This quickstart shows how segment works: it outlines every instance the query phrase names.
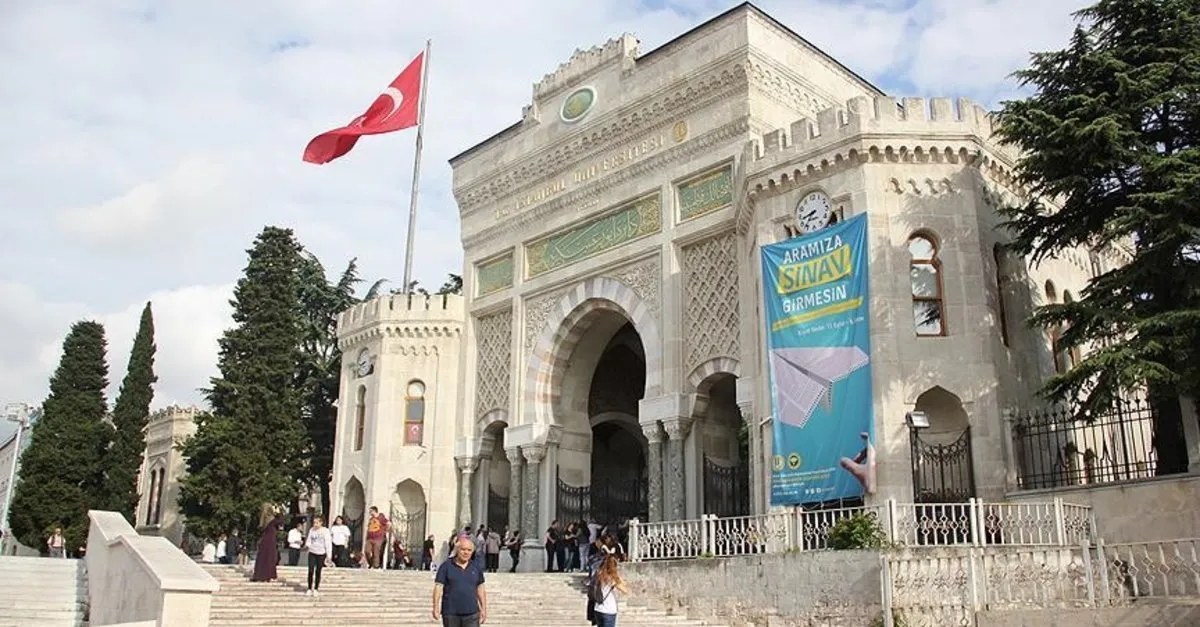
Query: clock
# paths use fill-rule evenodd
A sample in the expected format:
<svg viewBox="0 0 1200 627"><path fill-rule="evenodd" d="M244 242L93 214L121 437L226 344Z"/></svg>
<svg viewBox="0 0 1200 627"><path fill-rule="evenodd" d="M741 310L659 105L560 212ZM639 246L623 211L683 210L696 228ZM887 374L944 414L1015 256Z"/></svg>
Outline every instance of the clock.
<svg viewBox="0 0 1200 627"><path fill-rule="evenodd" d="M795 211L796 221L800 233L810 233L827 227L830 223L830 219L833 214L833 209L828 197L822 192L812 192L804 197L798 204Z"/></svg>
<svg viewBox="0 0 1200 627"><path fill-rule="evenodd" d="M372 369L371 366L370 352L366 349L360 350L360 352L356 361L355 368L358 376L363 377L369 375Z"/></svg>

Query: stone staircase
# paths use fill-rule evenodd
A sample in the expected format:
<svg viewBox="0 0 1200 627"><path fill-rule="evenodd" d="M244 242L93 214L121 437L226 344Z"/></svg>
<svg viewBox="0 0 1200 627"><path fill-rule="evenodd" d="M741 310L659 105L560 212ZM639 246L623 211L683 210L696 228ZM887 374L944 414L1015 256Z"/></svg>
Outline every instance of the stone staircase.
<svg viewBox="0 0 1200 627"><path fill-rule="evenodd" d="M0 627L78 627L86 625L88 594L85 564L82 560L32 557L0 556Z"/></svg>
<svg viewBox="0 0 1200 627"><path fill-rule="evenodd" d="M205 569L220 582L221 588L213 597L210 626L216 627L339 625L432 625L431 608L433 576L430 572L325 568L319 599L306 597L306 568L279 566L279 580L271 583L249 582L249 567L204 565ZM488 575L489 614L488 627L585 627L586 598L581 575L528 573L498 573ZM689 627L709 624L681 616L622 603L619 621L620 626Z"/></svg>

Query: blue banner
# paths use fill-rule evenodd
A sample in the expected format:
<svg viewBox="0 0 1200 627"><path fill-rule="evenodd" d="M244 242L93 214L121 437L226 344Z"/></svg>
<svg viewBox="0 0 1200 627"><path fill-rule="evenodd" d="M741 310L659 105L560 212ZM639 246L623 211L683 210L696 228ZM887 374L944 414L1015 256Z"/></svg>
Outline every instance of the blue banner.
<svg viewBox="0 0 1200 627"><path fill-rule="evenodd" d="M870 351L867 215L860 214L828 228L761 248L773 427L771 505L794 505L860 497L875 491L874 419Z"/></svg>

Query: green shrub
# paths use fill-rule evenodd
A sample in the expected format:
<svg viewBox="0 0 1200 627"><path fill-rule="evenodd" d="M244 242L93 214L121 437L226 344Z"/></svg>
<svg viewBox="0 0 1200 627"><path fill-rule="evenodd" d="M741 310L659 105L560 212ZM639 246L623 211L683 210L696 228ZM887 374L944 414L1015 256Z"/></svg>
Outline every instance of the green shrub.
<svg viewBox="0 0 1200 627"><path fill-rule="evenodd" d="M876 517L861 513L839 519L828 532L828 548L836 550L876 549L885 547L887 540L886 535Z"/></svg>

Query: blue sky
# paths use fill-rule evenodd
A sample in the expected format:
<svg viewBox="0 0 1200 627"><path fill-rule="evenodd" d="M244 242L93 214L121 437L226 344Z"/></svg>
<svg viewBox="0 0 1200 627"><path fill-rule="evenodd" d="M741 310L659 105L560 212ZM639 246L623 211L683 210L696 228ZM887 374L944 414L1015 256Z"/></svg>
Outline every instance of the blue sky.
<svg viewBox="0 0 1200 627"><path fill-rule="evenodd" d="M0 202L5 236L0 253L0 401L41 401L70 322L87 316L108 326L113 393L122 376L138 312L147 300L155 302L160 382L155 405L196 402L199 388L215 370L215 339L228 323L228 299L251 239L266 223L294 227L303 242L333 269L358 256L365 277L400 279L413 145L413 132L364 139L348 157L320 168L300 162L302 148L313 135L351 120L432 37L433 41L415 275L434 287L461 264L456 208L450 193L448 158L517 120L535 82L579 49L631 31L647 51L737 3L698 0L600 0L570 5L549 0L398 2L386 0L280 0L181 2L142 0L8 0L0 6L0 95L6 121L0 128ZM1071 30L1070 12L1086 4L1081 0L761 0L760 7L893 95L968 96L990 106L1017 93L1007 75L1025 64L1029 51L1060 47Z"/></svg>

